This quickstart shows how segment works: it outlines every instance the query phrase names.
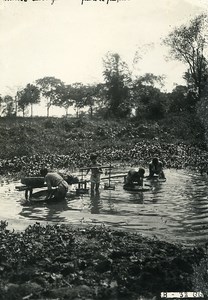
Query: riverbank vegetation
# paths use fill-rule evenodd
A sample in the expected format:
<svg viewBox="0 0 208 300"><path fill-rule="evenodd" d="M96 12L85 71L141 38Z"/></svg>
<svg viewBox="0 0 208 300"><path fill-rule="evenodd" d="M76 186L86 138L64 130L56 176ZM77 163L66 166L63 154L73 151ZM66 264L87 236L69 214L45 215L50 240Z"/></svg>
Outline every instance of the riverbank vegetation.
<svg viewBox="0 0 208 300"><path fill-rule="evenodd" d="M118 121L114 120L108 121L98 119L94 120L82 118L36 118L0 118L0 130L1 142L0 146L1 162L0 169L2 174L9 174L19 172L24 166L29 175L38 175L41 165L44 164L50 168L67 169L72 172L74 168L86 167L89 163L89 157L92 152L96 152L101 163L105 164L114 163L112 164L141 165L146 167L153 156L159 156L166 168L183 168L188 167L197 169L200 172L204 167L206 171L207 154L206 147L203 137L203 129L199 122L190 115L179 114L170 116L166 119L155 122L138 122L134 120L128 121Z"/></svg>
<svg viewBox="0 0 208 300"><path fill-rule="evenodd" d="M6 229L6 223L1 222L0 235L0 249L1 253L0 270L1 274L0 291L0 299L5 300L34 299L106 299L111 300L115 299L136 300L140 295L149 299L155 297L159 298L161 291L199 291L197 267L206 256L205 251L201 248L187 249L183 247L152 239L145 238L140 235L127 233L120 231L112 231L104 226L84 227L79 228L63 225L50 225L42 226L37 223L20 233L12 232Z"/></svg>

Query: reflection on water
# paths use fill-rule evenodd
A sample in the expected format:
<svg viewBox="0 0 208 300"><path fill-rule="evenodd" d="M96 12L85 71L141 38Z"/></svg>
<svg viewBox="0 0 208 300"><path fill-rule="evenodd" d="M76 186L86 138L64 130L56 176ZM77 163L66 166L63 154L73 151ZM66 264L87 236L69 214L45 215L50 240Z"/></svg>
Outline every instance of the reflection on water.
<svg viewBox="0 0 208 300"><path fill-rule="evenodd" d="M165 183L151 182L152 187L149 191L143 192L129 192L123 190L123 178L114 178L113 181L116 186L115 190L104 190L103 185L101 185L100 191L82 195L77 195L70 193L65 201L57 203L45 204L47 203L24 204L24 192L18 192L15 188L20 182L8 182L6 178L1 178L0 191L0 197L1 207L0 218L24 220L64 222L79 224L81 223L90 224L105 224L114 227L132 231L136 231L150 236L154 235L172 241L177 241L188 244L201 243L205 241L208 233L208 204L207 191L208 177L183 170L166 170L167 181ZM117 170L118 173L124 170Z"/></svg>
<svg viewBox="0 0 208 300"><path fill-rule="evenodd" d="M42 203L36 203L36 205L24 205L22 209L19 214L21 216L25 218L29 218L32 220L37 220L37 215L39 215L39 220L52 220L58 222L64 222L64 217L60 215L63 211L68 210L67 200L64 200L59 203L46 204Z"/></svg>
<svg viewBox="0 0 208 300"><path fill-rule="evenodd" d="M99 214L102 207L102 201L100 197L100 191L92 191L90 194L90 210L91 214Z"/></svg>

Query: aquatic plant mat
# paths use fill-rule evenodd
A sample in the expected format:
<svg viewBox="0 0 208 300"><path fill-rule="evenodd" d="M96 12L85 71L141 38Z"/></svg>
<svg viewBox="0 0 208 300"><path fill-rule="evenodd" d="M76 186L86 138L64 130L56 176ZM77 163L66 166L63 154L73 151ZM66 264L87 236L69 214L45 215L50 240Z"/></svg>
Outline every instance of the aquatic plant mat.
<svg viewBox="0 0 208 300"><path fill-rule="evenodd" d="M10 300L25 299L77 299L137 299L141 296L148 298L159 297L161 291L194 291L197 287L197 278L200 278L200 262L206 259L206 248L187 248L154 239L145 238L138 234L119 231L113 231L103 226L85 227L75 227L63 225L49 225L43 226L37 223L22 232L9 231L6 224L2 220L0 228L0 299Z"/></svg>

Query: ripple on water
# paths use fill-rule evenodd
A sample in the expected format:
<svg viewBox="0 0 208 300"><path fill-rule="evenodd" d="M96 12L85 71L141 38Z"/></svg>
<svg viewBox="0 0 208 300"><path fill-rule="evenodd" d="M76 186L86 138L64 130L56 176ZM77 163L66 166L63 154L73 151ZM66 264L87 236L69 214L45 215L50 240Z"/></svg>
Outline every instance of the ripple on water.
<svg viewBox="0 0 208 300"><path fill-rule="evenodd" d="M24 192L18 192L15 188L20 182L8 182L8 180L1 180L0 191L0 196L1 210L0 217L11 219L40 221L65 222L78 224L82 223L91 224L105 224L111 227L140 232L151 236L154 235L172 241L177 241L190 244L205 242L205 237L208 233L208 202L207 193L208 177L199 175L185 170L166 170L167 181L164 183L152 183L152 189L144 193L128 192L123 190L123 178L117 178L113 181L116 185L115 191L111 190L104 190L102 185L99 193L70 197L64 202L49 204L22 205L24 198ZM117 173L124 173L124 170L118 169Z"/></svg>

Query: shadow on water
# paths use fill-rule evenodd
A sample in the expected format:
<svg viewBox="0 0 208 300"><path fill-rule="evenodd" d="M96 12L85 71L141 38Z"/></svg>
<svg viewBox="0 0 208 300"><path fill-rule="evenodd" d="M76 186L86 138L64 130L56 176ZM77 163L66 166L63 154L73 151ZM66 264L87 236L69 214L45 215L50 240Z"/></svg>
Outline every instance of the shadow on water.
<svg viewBox="0 0 208 300"><path fill-rule="evenodd" d="M166 170L167 181L163 183L151 182L152 188L145 192L130 192L123 190L123 178L116 178L112 180L116 186L115 190L105 190L103 184L98 192L80 195L69 193L66 200L61 202L46 204L48 203L23 204L24 198L24 192L18 192L14 187L20 183L1 180L0 193L1 210L0 217L11 219L60 222L94 224L105 224L112 227L132 231L136 231L149 236L156 236L171 241L175 241L189 244L202 243L206 241L206 237L208 233L208 200L207 195L208 177L185 170ZM115 170L119 173L125 170Z"/></svg>
<svg viewBox="0 0 208 300"><path fill-rule="evenodd" d="M102 201L100 197L100 191L94 191L90 193L90 208L91 214L99 214L101 209L102 209Z"/></svg>
<svg viewBox="0 0 208 300"><path fill-rule="evenodd" d="M45 203L41 203L25 204L24 205L20 213L19 214L20 216L26 218L26 219L37 220L37 214L39 214L39 220L44 220L42 221L49 220L47 221L52 220L55 222L64 222L64 217L61 216L61 213L66 210L68 210L67 200L64 200L56 204L55 202L50 204Z"/></svg>

